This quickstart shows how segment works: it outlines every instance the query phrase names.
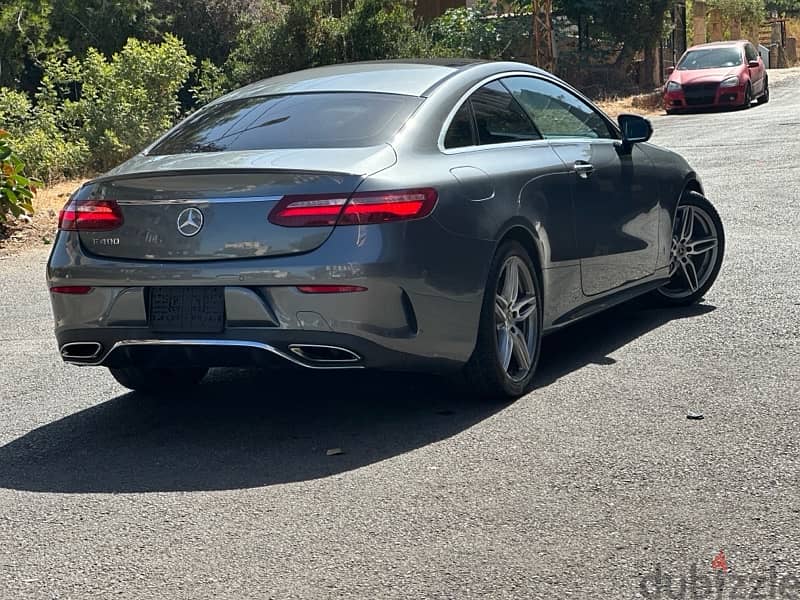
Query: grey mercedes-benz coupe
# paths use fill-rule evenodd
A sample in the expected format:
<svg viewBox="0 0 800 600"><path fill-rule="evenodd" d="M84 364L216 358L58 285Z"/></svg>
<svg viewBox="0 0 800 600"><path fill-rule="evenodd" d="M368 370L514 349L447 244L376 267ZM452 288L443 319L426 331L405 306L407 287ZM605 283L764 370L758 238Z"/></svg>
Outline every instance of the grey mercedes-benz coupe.
<svg viewBox="0 0 800 600"><path fill-rule="evenodd" d="M540 69L518 63L454 61L374 62L317 68L261 81L231 93L198 110L132 159L82 186L63 209L47 272L61 357L72 364L106 366L118 381L129 388L158 393L199 382L209 367L283 362L310 369L378 369L462 372L472 389L487 397L517 397L530 386L540 353L541 335L646 292L670 305L696 302L715 281L724 254L724 230L695 173L682 157L647 142L653 129L644 118L623 114L615 124L572 87Z"/></svg>

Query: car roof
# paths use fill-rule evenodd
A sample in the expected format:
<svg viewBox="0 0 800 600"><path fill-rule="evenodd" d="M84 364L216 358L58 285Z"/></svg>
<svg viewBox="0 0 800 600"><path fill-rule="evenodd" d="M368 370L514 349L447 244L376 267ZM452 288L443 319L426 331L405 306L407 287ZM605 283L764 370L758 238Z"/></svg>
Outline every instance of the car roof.
<svg viewBox="0 0 800 600"><path fill-rule="evenodd" d="M747 40L734 40L732 41L727 41L713 42L691 46L687 51L699 49L719 47L740 47L746 44L751 43Z"/></svg>
<svg viewBox="0 0 800 600"><path fill-rule="evenodd" d="M250 84L222 97L215 102L267 95L316 92L367 92L422 96L442 82L453 75L481 64L487 61L463 59L426 59L424 60L394 60L348 63L308 69L277 76Z"/></svg>

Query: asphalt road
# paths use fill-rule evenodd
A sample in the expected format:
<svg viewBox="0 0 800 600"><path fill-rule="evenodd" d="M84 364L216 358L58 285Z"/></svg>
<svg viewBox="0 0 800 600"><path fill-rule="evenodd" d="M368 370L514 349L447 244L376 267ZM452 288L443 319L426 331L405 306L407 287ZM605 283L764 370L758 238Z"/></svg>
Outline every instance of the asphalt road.
<svg viewBox="0 0 800 600"><path fill-rule="evenodd" d="M693 571L725 599L737 583L742 598L764 578L764 594L800 593L800 408L800 70L774 76L772 103L743 112L655 118L655 142L682 152L697 168L727 227L727 257L720 278L701 306L682 310L660 310L630 304L546 339L537 390L508 407L488 407L459 398L435 380L408 376L308 376L288 381L268 372L218 371L196 396L161 403L126 393L102 370L62 366L51 336L51 316L43 278L45 254L36 251L0 262L0 591L0 598L469 598L613 598L652 597L670 575L673 594ZM731 572L704 580L720 549ZM687 409L704 412L705 420L686 420ZM326 456L329 448L342 448L344 455Z"/></svg>

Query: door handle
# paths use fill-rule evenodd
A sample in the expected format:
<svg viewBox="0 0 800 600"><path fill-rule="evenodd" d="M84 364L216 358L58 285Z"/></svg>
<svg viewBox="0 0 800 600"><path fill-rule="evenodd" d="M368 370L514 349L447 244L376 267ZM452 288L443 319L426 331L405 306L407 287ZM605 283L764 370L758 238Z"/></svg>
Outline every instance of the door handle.
<svg viewBox="0 0 800 600"><path fill-rule="evenodd" d="M576 161L574 164L573 169L577 174L580 178L587 179L594 169L593 165L589 163L582 161Z"/></svg>

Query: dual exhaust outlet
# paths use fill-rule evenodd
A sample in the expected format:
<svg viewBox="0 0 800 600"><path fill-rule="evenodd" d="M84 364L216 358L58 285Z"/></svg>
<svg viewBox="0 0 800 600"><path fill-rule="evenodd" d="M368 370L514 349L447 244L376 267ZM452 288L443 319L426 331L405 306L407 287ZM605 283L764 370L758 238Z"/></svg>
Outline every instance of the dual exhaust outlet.
<svg viewBox="0 0 800 600"><path fill-rule="evenodd" d="M221 349L233 347L248 347L268 351L294 363L303 366L331 367L353 365L361 361L362 357L348 349L338 346L311 344L290 344L288 348L290 355L269 345L256 342L239 342L227 340L129 340L115 343L108 353L100 359L103 346L98 342L72 342L63 345L60 350L61 355L64 360L81 364L100 364L112 353L121 347L136 346L167 346L188 347L197 346L212 347L216 346Z"/></svg>

